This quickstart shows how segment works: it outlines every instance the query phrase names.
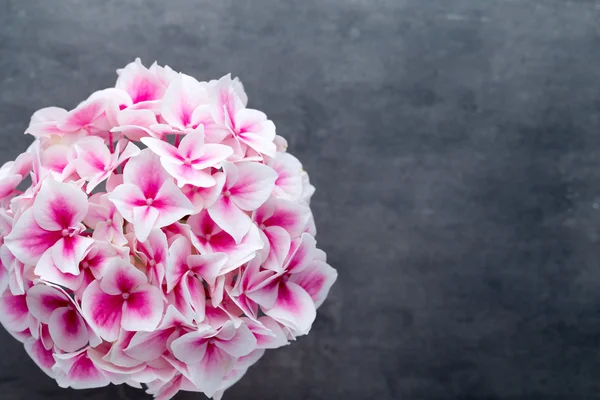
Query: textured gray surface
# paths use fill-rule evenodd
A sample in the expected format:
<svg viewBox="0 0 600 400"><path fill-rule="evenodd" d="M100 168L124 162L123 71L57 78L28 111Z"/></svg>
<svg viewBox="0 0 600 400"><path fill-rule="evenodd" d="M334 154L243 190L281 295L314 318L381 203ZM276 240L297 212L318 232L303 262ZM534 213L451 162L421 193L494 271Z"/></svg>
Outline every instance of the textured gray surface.
<svg viewBox="0 0 600 400"><path fill-rule="evenodd" d="M301 159L318 189L313 205L319 229L319 243L341 275L309 335L286 349L270 352L239 384L226 393L225 399L380 399L595 399L600 397L600 246L600 3L592 0L449 0L161 1L0 0L0 154L3 161L14 158L31 140L22 133L33 110L50 105L71 107L94 90L114 84L114 70L139 56L148 63L156 60L205 80L231 72L244 80L252 106L267 112L290 143L290 150ZM12 338L0 333L0 399L115 399L117 388L80 392L60 390L38 370ZM146 398L137 391L125 391L131 400ZM199 395L180 395L177 399L196 399Z"/></svg>

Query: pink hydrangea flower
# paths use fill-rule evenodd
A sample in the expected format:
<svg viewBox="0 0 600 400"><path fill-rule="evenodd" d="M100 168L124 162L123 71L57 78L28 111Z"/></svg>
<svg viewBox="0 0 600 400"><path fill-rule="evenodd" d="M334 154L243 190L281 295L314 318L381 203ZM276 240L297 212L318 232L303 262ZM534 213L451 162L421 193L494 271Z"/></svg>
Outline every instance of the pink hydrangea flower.
<svg viewBox="0 0 600 400"><path fill-rule="evenodd" d="M141 388L161 400L169 400L179 391L194 391L218 399L268 350L284 346L297 336L307 334L337 275L316 243L314 222L309 204L314 190L299 160L287 152L287 143L264 113L250 108L241 81L228 75L206 83L156 64L147 68L137 59L119 71L115 87L97 91L71 110L49 106L33 114L26 132L36 139L27 151L0 167L0 323L21 343L34 362L63 388L87 389L122 383ZM32 184L26 188L19 187L29 175Z"/></svg>

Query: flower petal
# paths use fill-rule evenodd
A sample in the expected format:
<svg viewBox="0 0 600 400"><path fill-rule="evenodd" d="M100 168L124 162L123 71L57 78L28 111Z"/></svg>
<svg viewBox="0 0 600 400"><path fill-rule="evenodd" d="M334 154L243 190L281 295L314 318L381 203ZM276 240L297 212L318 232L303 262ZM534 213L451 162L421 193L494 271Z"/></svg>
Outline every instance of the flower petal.
<svg viewBox="0 0 600 400"><path fill-rule="evenodd" d="M289 281L280 285L277 298L275 305L271 308L264 310L265 314L300 334L307 334L316 316L316 312L315 305L308 293L303 288L296 284Z"/></svg>
<svg viewBox="0 0 600 400"><path fill-rule="evenodd" d="M53 355L53 351L44 347L41 340L31 338L25 341L24 346L27 353L33 360L40 369L50 377L54 379L54 374L51 368L55 365L55 361Z"/></svg>
<svg viewBox="0 0 600 400"><path fill-rule="evenodd" d="M31 327L33 323L33 318L28 309L25 295L13 295L7 292L0 296L0 322L8 331L15 332L20 332Z"/></svg>
<svg viewBox="0 0 600 400"><path fill-rule="evenodd" d="M76 235L74 236L67 236L62 238L50 249L53 263L61 272L68 273L75 275L79 275L79 264L83 259L90 246L95 242L92 238Z"/></svg>
<svg viewBox="0 0 600 400"><path fill-rule="evenodd" d="M106 293L112 295L120 295L124 293L130 293L138 287L147 283L147 278L144 273L130 264L128 260L117 259L107 268L100 284L101 289Z"/></svg>
<svg viewBox="0 0 600 400"><path fill-rule="evenodd" d="M327 296L331 287L337 279L337 271L325 262L319 260L315 260L310 263L308 267L290 277L290 281L295 283L302 287L311 297L317 308L321 305Z"/></svg>
<svg viewBox="0 0 600 400"><path fill-rule="evenodd" d="M86 289L82 297L82 312L85 319L94 331L102 338L107 341L113 341L117 340L120 331L124 300L121 295L110 295L102 291L98 281L93 281Z"/></svg>
<svg viewBox="0 0 600 400"><path fill-rule="evenodd" d="M266 115L258 110L249 109L245 109L239 111L235 116L235 127L238 134L238 138L243 142L259 153L274 157L276 156L276 146L274 142L276 134L276 129L274 123L267 119Z"/></svg>
<svg viewBox="0 0 600 400"><path fill-rule="evenodd" d="M183 164L183 157L179 153L178 149L174 146L165 141L154 138L147 137L141 139L141 142L145 144L150 150L162 158L167 159L170 163L177 164Z"/></svg>
<svg viewBox="0 0 600 400"><path fill-rule="evenodd" d="M56 362L52 370L55 373L58 384L63 388L70 387L74 389L87 389L107 386L110 382L109 378L95 366L94 362L89 357L85 349L77 353L53 354Z"/></svg>
<svg viewBox="0 0 600 400"><path fill-rule="evenodd" d="M250 228L252 224L250 217L235 204L230 197L221 196L214 202L212 206L208 208L208 213L213 220L217 223L219 227L232 236L236 243L239 243Z"/></svg>
<svg viewBox="0 0 600 400"><path fill-rule="evenodd" d="M193 205L175 184L172 180L168 180L162 186L152 204L159 212L159 216L156 222L156 227L163 227L169 225L190 214L195 213L195 208Z"/></svg>
<svg viewBox="0 0 600 400"><path fill-rule="evenodd" d="M195 255L189 255L187 258L187 264L190 270L201 277L211 287L215 285L215 281L221 270L227 261L227 255L224 253L213 253L215 254Z"/></svg>
<svg viewBox="0 0 600 400"><path fill-rule="evenodd" d="M177 183L180 188L187 184L199 187L210 187L215 186L216 182L209 172L196 169L192 164L173 164L164 160L163 159L162 164L165 170L173 177L177 180Z"/></svg>
<svg viewBox="0 0 600 400"><path fill-rule="evenodd" d="M27 305L32 315L44 324L48 324L53 313L55 311L60 308L65 308L73 304L72 303L65 293L53 287L43 284L39 284L32 287L27 291L26 300Z"/></svg>
<svg viewBox="0 0 600 400"><path fill-rule="evenodd" d="M154 227L155 227L160 214L156 208L152 206L140 206L133 208L133 217L134 231L137 239L141 241L145 241Z"/></svg>
<svg viewBox="0 0 600 400"><path fill-rule="evenodd" d="M70 309L63 307L55 310L52 314L48 325L50 334L56 346L63 351L70 352L76 351L84 347L88 342L88 334L85 322L74 307Z"/></svg>
<svg viewBox="0 0 600 400"><path fill-rule="evenodd" d="M162 186L164 182L170 179L168 174L161 165L160 158L149 149L144 149L136 156L130 159L124 169L123 180L125 184L132 184L136 186L141 190L144 199L151 198L155 198L159 190Z"/></svg>
<svg viewBox="0 0 600 400"><path fill-rule="evenodd" d="M41 228L34 219L34 209L33 207L26 210L17 221L10 234L5 237L5 244L18 260L29 265L35 265L46 250L53 246L62 236L60 232L47 231Z"/></svg>
<svg viewBox="0 0 600 400"><path fill-rule="evenodd" d="M166 269L167 292L171 292L173 289L179 282L183 276L189 269L187 261L189 256L191 255L191 245L188 239L183 236L181 236L172 243L169 249L169 256Z"/></svg>
<svg viewBox="0 0 600 400"><path fill-rule="evenodd" d="M106 106L105 100L101 98L96 98L98 99L84 101L74 109L69 112L68 113L57 126L61 130L68 132L77 131L90 125L100 117L104 113Z"/></svg>
<svg viewBox="0 0 600 400"><path fill-rule="evenodd" d="M161 99L166 89L164 83L143 65L138 57L134 62L129 63L125 68L121 69L115 87L128 93L134 104L157 100Z"/></svg>
<svg viewBox="0 0 600 400"><path fill-rule="evenodd" d="M233 368L234 362L234 358L226 352L215 345L208 343L204 356L200 362L189 367L193 382L204 392L206 396L211 397L221 386L226 376Z"/></svg>
<svg viewBox="0 0 600 400"><path fill-rule="evenodd" d="M153 286L147 285L139 289L134 292L129 294L129 298L126 300L123 315L122 325L123 329L130 331L153 331L158 325L163 315L164 305L163 298L159 289Z"/></svg>
<svg viewBox="0 0 600 400"><path fill-rule="evenodd" d="M75 185L59 182L52 179L46 179L43 182L40 190L37 195L33 205L34 215L36 221L42 229L53 231L65 229L76 226L86 215L88 211L88 203L86 194Z"/></svg>
<svg viewBox="0 0 600 400"><path fill-rule="evenodd" d="M108 194L108 198L115 206L121 215L129 222L133 222L134 218L133 211L134 208L146 204L146 199L140 189L136 186L132 184L119 184L113 191Z"/></svg>
<svg viewBox="0 0 600 400"><path fill-rule="evenodd" d="M214 344L234 357L241 357L249 354L256 349L257 342L255 337L250 330L247 325L243 324L236 329L235 334L230 340L216 340Z"/></svg>
<svg viewBox="0 0 600 400"><path fill-rule="evenodd" d="M204 85L193 78L184 74L180 74L171 82L163 98L163 104L161 110L161 115L168 124L179 129L184 129L190 124L193 111L198 105L208 102L208 94Z"/></svg>
<svg viewBox="0 0 600 400"><path fill-rule="evenodd" d="M273 189L278 174L271 168L263 164L244 162L237 164L238 178L233 186L230 190L232 201L240 208L247 211L252 211L260 207L269 197Z"/></svg>
<svg viewBox="0 0 600 400"><path fill-rule="evenodd" d="M206 340L207 333L203 331L195 331L186 334L173 341L171 344L171 349L175 357L179 360L189 365L198 363L202 360L205 354L207 345L207 338Z"/></svg>
<svg viewBox="0 0 600 400"><path fill-rule="evenodd" d="M285 229L278 226L272 226L267 228L263 231L269 244L269 252L267 257L264 262L263 268L276 271L281 270L284 263L285 258L288 254L290 249L291 243L290 235L288 233Z"/></svg>

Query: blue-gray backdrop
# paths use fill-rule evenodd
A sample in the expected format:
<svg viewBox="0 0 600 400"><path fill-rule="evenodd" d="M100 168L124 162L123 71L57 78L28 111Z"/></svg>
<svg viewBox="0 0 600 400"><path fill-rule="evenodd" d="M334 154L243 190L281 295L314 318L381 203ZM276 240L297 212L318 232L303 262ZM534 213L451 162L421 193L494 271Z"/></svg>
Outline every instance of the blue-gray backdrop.
<svg viewBox="0 0 600 400"><path fill-rule="evenodd" d="M0 156L4 162L26 149L31 139L22 134L33 111L52 104L70 108L93 91L114 84L115 70L139 56L148 64L156 60L205 80L231 72L243 79L253 107L266 111L307 169L317 189L313 206L319 230L318 241L339 273L339 280L319 313L311 335L286 348L268 353L225 398L230 400L435 399L596 399L600 394L600 266L598 262L600 233L600 2L591 0L262 0L249 1L135 0L0 0ZM148 398L135 390L111 388L82 392L61 390L32 363L17 343L4 330L0 331L0 399L7 400ZM176 399L194 399L199 395L180 395Z"/></svg>

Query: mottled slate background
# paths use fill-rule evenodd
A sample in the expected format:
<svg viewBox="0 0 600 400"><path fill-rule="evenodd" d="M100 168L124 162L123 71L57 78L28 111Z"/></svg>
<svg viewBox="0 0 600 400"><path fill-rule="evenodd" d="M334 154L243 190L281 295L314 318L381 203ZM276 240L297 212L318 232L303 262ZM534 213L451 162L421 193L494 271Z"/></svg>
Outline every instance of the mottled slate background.
<svg viewBox="0 0 600 400"><path fill-rule="evenodd" d="M290 150L301 159L318 189L313 205L319 229L318 241L341 276L321 310L311 335L282 350L269 352L225 398L230 400L411 399L600 399L600 246L600 0L255 0L251 1L133 0L0 0L0 149L3 162L13 158L31 142L22 133L33 111L51 104L70 108L93 91L114 84L115 70L139 55L148 64L156 60L206 80L230 72L243 78L253 106L267 112L290 143ZM0 399L146 399L139 391L113 388L81 392L60 390L33 365L16 341L0 331ZM177 399L198 399L201 395L179 395Z"/></svg>

